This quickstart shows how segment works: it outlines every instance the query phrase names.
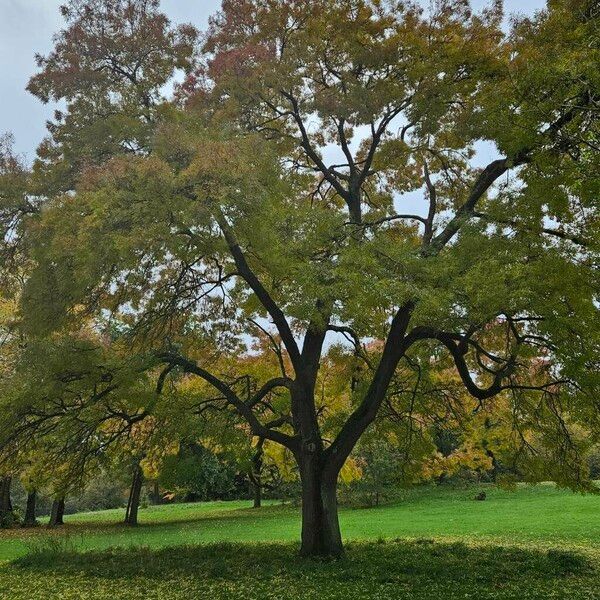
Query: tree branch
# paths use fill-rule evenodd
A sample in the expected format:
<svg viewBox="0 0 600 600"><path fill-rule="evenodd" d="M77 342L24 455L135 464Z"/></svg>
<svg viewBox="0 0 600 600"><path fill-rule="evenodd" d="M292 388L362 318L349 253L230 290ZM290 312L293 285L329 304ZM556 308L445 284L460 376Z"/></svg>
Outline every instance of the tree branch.
<svg viewBox="0 0 600 600"><path fill-rule="evenodd" d="M248 423L254 435L280 443L291 450L295 450L298 444L296 439L284 433L274 430L268 428L261 423L253 412L251 406L240 399L234 391L223 381L196 363L177 354L166 352L158 355L158 358L170 364L178 366L188 373L196 375L204 380L211 385L221 393L228 403L232 405L237 411Z"/></svg>
<svg viewBox="0 0 600 600"><path fill-rule="evenodd" d="M292 383L292 379L281 377L277 377L279 378L274 378L268 381L248 400L246 404L251 408L255 406L266 396L272 391L278 387L284 387L289 389Z"/></svg>
<svg viewBox="0 0 600 600"><path fill-rule="evenodd" d="M428 254L436 254L453 238L462 226L466 222L474 215L475 207L478 202L497 179L509 169L528 163L531 159L531 155L536 147L526 147L517 152L511 157L507 157L493 161L482 171L476 180L466 201L457 211L442 232L433 239L428 249ZM570 108L540 134L540 145L544 139L554 139L564 126L568 124L583 110L588 107L592 99L590 95L586 90L580 98L578 103Z"/></svg>
<svg viewBox="0 0 600 600"><path fill-rule="evenodd" d="M397 312L392 321L381 358L376 369L370 385L362 401L349 417L332 443L325 451L326 459L326 468L333 474L337 475L354 446L362 434L375 418L378 410L385 397L390 382L400 360L406 351L414 341L411 336L406 334L414 306L412 302L406 302Z"/></svg>
<svg viewBox="0 0 600 600"><path fill-rule="evenodd" d="M249 285L271 317L287 350L288 354L296 372L301 370L300 352L285 315L249 266L238 242L222 211L218 207L216 217L234 260L239 274Z"/></svg>

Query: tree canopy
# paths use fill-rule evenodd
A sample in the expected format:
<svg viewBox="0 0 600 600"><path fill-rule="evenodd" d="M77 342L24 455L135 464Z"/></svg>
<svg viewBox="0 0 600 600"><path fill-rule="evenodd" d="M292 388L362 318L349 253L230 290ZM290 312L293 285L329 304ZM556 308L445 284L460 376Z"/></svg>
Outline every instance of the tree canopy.
<svg viewBox="0 0 600 600"><path fill-rule="evenodd" d="M0 190L5 216L18 198L29 198L17 221L28 262L19 299L20 331L31 340L27 349L43 344L59 345L89 330L104 337L105 362L126 360L128 375L112 391L128 401L137 417L150 415L163 388L198 378L202 405L225 411L255 437L283 446L296 460L302 485L302 554L341 554L342 542L337 518L336 485L341 469L366 430L378 419L392 418L409 433L452 419L453 427L491 429L480 416L493 413L512 438L511 449L537 472L582 489L589 483L578 459L586 442L578 426L596 430L600 341L598 324L598 234L600 63L599 11L596 2L553 0L533 18L514 19L505 30L501 2L475 13L466 0L438 0L426 11L418 3L375 0L224 0L201 42L192 26L172 27L153 0L73 0L62 10L67 23L28 88L40 98L65 100L22 191L9 183ZM84 369L90 407L103 415L108 405L91 379L104 376L97 367ZM178 68L186 74L170 99L164 91ZM148 392L130 395L141 381ZM42 395L45 412L54 393ZM15 237L5 225L7 244ZM26 385L39 385L26 373Z"/></svg>

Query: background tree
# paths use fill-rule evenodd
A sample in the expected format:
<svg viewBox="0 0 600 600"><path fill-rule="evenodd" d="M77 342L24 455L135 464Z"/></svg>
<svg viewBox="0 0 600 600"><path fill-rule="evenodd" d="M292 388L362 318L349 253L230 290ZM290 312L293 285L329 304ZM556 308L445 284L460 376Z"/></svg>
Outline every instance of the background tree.
<svg viewBox="0 0 600 600"><path fill-rule="evenodd" d="M159 9L159 0L69 0L60 8L67 27L56 34L54 50L46 56L37 55L39 71L29 82L28 90L43 101L62 102L66 108L55 112L55 119L49 126L49 136L40 146L35 171L45 193L71 190L81 172L90 166L103 163L113 156L123 154L147 154L160 107L164 100L164 90L176 71L191 68L197 32L191 25L172 27L168 19Z"/></svg>

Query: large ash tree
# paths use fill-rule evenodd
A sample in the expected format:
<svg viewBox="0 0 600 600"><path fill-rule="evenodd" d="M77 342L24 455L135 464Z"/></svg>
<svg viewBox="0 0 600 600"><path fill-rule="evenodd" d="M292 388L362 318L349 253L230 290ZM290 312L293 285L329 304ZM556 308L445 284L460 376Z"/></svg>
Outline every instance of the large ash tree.
<svg viewBox="0 0 600 600"><path fill-rule="evenodd" d="M534 18L513 22L509 34L503 32L500 3L474 15L465 0L440 0L427 12L409 2L354 0L227 0L212 20L193 71L180 87L176 100L145 113L143 89L132 113L123 93L126 119L117 119L120 145L132 152L109 152L77 167L69 193L49 193L44 209L27 220L34 267L22 298L27 332L41 336L98 316L125 324L135 348L151 356L151 363L202 378L215 392L205 400L235 412L257 437L284 445L296 459L302 483L302 555L340 555L343 550L337 514L336 489L339 472L362 434L377 417L400 367L412 369L416 391L422 370L444 355L451 361L463 385L482 407L499 395L511 405L515 422L546 415L564 435L556 455L573 453L567 419L596 420L592 395L598 386L597 221L600 84L599 16L596 2L555 0ZM90 60L72 35L63 34L31 88L43 97L68 98L71 113L64 117L44 166L51 172L73 172L69 149L93 89L110 102L114 80L135 91L135 75L155 72L150 68L125 72L112 58L80 72L70 67ZM361 365L360 377L349 376L351 408L334 422L319 403L318 374L329 341L347 339ZM244 361L225 361L224 356L267 336L281 373L261 381L243 371ZM78 2L84 19L105 7L136 12L148 2ZM142 54L150 66L164 54ZM144 152L130 140L144 138Z"/></svg>

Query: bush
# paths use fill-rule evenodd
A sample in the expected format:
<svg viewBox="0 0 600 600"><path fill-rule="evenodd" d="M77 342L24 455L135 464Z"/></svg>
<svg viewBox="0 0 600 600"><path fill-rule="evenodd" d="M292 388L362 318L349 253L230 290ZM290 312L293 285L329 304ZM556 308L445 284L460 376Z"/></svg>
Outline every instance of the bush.
<svg viewBox="0 0 600 600"><path fill-rule="evenodd" d="M355 458L361 469L361 477L340 488L340 501L350 505L371 506L377 506L397 499L400 487L403 482L403 472L402 468L405 464L405 458L400 450L384 438L364 441L359 445L355 454Z"/></svg>
<svg viewBox="0 0 600 600"><path fill-rule="evenodd" d="M198 444L188 444L182 446L178 455L165 457L159 480L161 486L188 501L203 501L229 499L235 485L235 470L216 454Z"/></svg>
<svg viewBox="0 0 600 600"><path fill-rule="evenodd" d="M15 527L22 523L22 515L20 510L16 509L10 511L6 511L0 512L0 529L7 529Z"/></svg>
<svg viewBox="0 0 600 600"><path fill-rule="evenodd" d="M589 452L587 459L590 477L595 480L600 479L600 446L594 446Z"/></svg>
<svg viewBox="0 0 600 600"><path fill-rule="evenodd" d="M123 507L126 502L125 485L121 480L112 473L101 473L87 484L82 492L77 496L72 496L67 498L66 512L69 513L77 512L102 510Z"/></svg>

